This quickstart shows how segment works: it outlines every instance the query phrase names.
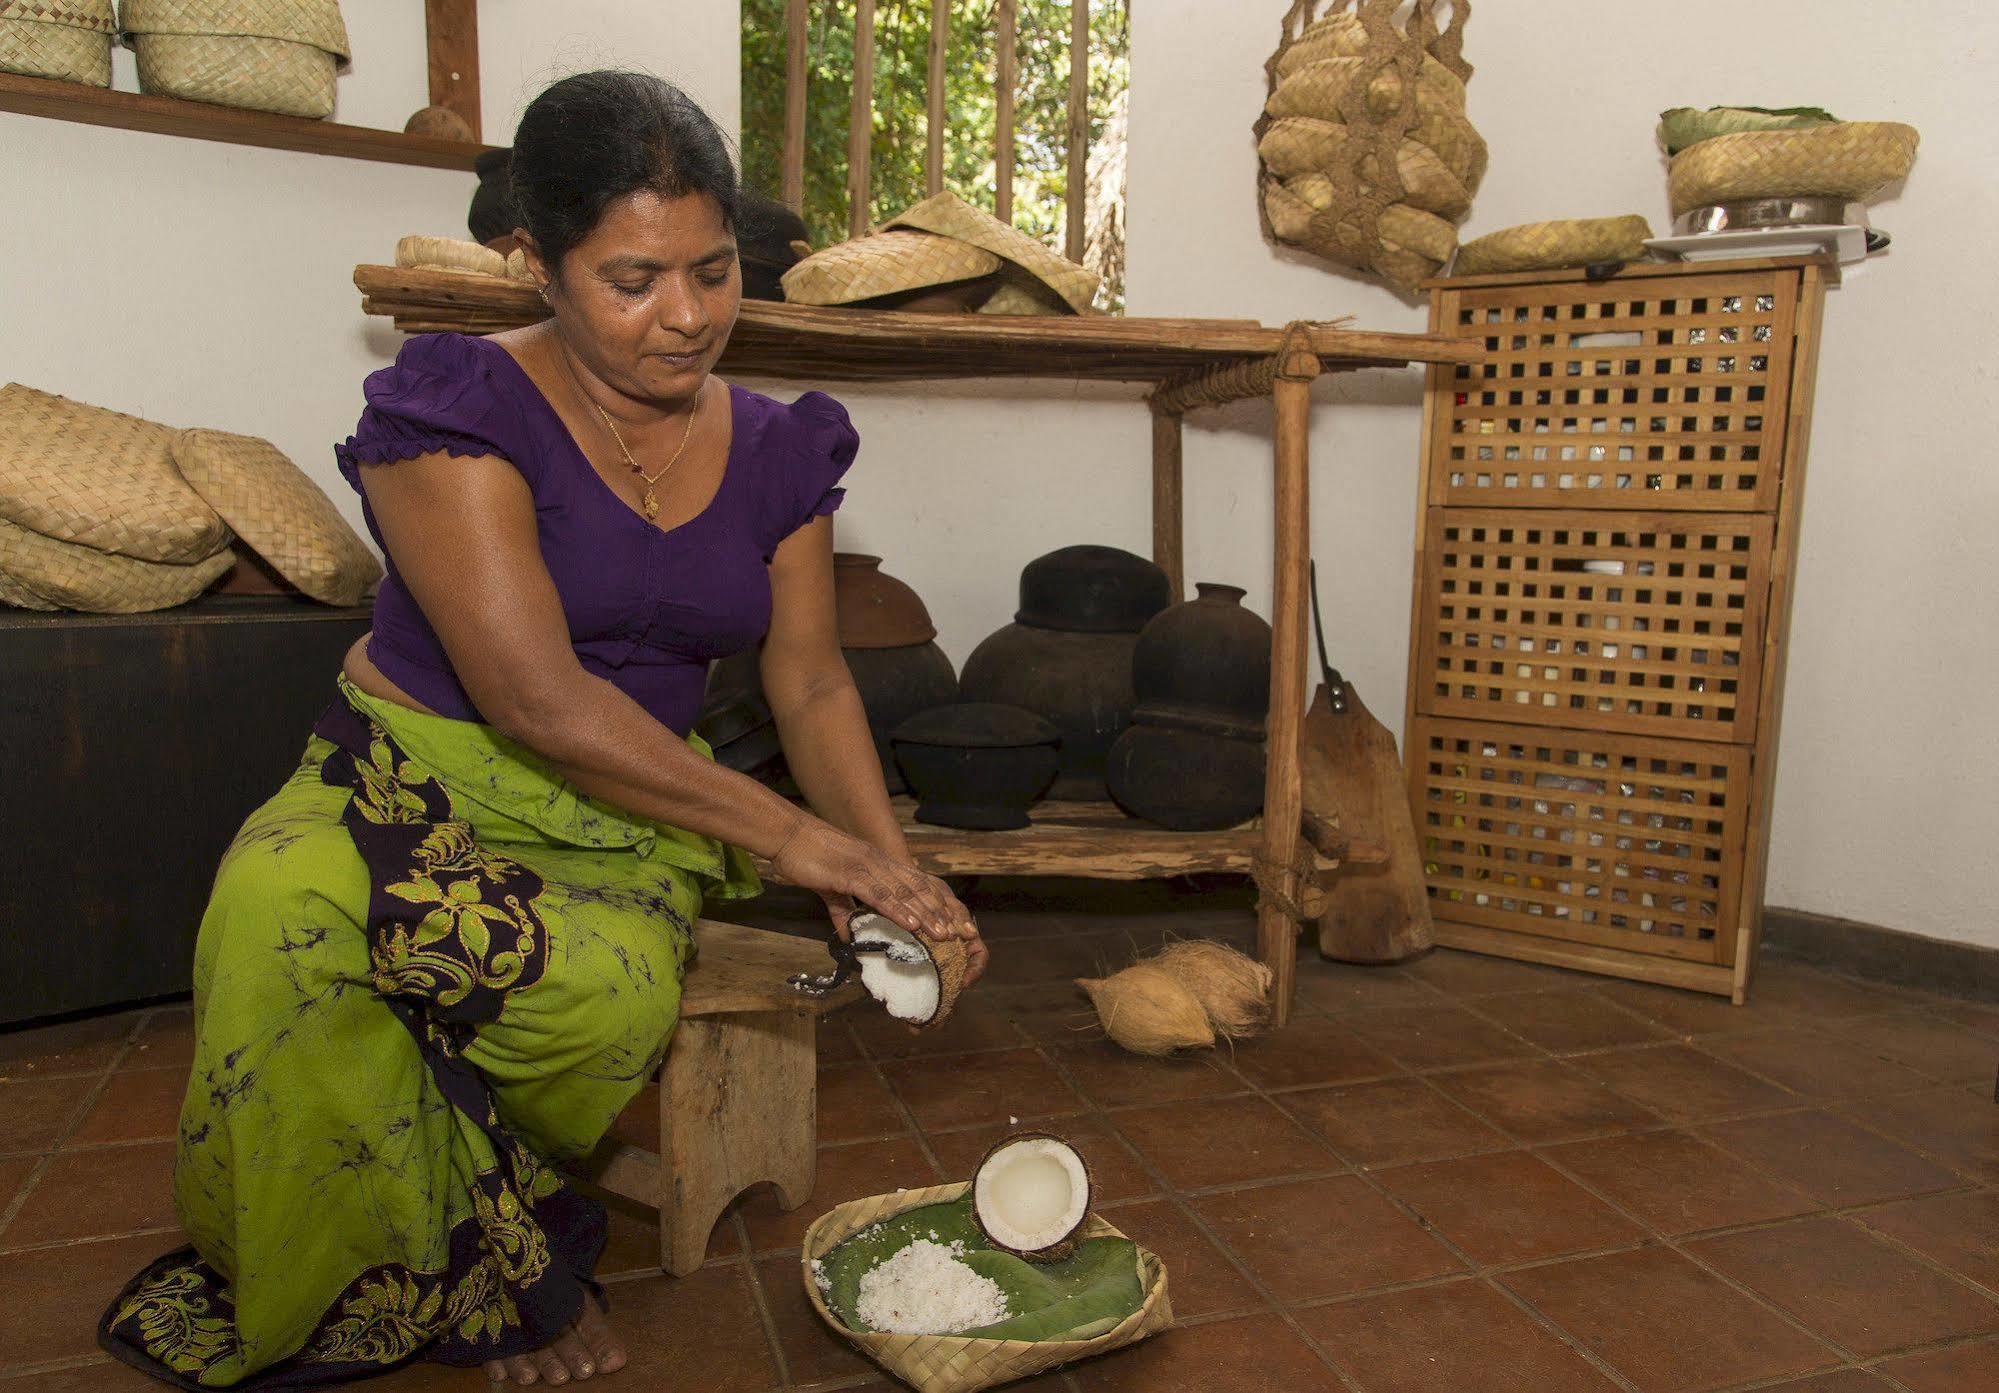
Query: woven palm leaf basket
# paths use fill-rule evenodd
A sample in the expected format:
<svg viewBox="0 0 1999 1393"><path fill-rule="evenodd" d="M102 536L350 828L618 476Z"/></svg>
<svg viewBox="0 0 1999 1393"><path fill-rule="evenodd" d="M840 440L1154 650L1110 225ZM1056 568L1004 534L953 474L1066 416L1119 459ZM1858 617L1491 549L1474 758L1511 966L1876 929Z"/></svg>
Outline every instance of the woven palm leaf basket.
<svg viewBox="0 0 1999 1393"><path fill-rule="evenodd" d="M112 0L0 0L0 71L108 88L111 81L111 52L116 26Z"/></svg>
<svg viewBox="0 0 1999 1393"><path fill-rule="evenodd" d="M1618 217L1548 221L1518 225L1490 233L1463 244L1458 251L1453 274L1476 275L1583 267L1642 259L1652 232L1646 220L1637 214Z"/></svg>
<svg viewBox="0 0 1999 1393"><path fill-rule="evenodd" d="M140 86L144 92L313 119L329 117L334 109L336 72L349 58L348 39L337 0L123 0L120 20L125 39L136 52Z"/></svg>
<svg viewBox="0 0 1999 1393"><path fill-rule="evenodd" d="M1909 173L1918 145L1918 132L1911 126L1893 122L1840 122L1787 130L1748 131L1715 136L1687 147L1672 158L1669 170L1669 200L1673 214L1728 201L1762 198L1821 196L1864 202Z"/></svg>
<svg viewBox="0 0 1999 1393"><path fill-rule="evenodd" d="M1122 1348L1169 1327L1173 1321L1164 1264L1141 1246L1138 1250L1144 1297L1141 1306L1115 1327L1093 1338L1067 1341L988 1340L959 1336L901 1335L848 1329L827 1305L814 1277L813 1264L845 1240L877 1223L913 1209L960 1200L971 1187L968 1182L870 1197L838 1206L816 1220L803 1239L802 1274L805 1290L820 1318L887 1371L921 1393L971 1393L1029 1377L1084 1358ZM1093 1213L1079 1234L1082 1239L1126 1236Z"/></svg>

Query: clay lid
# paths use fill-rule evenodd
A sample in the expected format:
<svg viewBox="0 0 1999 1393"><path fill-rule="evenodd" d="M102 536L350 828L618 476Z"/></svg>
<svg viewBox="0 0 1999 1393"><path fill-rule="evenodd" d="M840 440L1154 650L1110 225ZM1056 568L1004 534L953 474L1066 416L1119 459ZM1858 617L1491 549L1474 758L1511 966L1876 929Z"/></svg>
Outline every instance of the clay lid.
<svg viewBox="0 0 1999 1393"><path fill-rule="evenodd" d="M1060 743L1060 733L1054 726L1031 710L1000 703L958 703L929 709L907 719L894 730L892 738L895 742L958 748L1019 748Z"/></svg>
<svg viewBox="0 0 1999 1393"><path fill-rule="evenodd" d="M1032 627L1082 632L1136 633L1172 601L1171 584L1163 569L1150 560L1114 547L1087 544L1062 548L1029 562L1020 575L1018 623Z"/></svg>
<svg viewBox="0 0 1999 1393"><path fill-rule="evenodd" d="M842 648L873 649L914 646L930 642L938 633L921 599L907 584L880 571L880 556L835 552L834 571L837 634Z"/></svg>

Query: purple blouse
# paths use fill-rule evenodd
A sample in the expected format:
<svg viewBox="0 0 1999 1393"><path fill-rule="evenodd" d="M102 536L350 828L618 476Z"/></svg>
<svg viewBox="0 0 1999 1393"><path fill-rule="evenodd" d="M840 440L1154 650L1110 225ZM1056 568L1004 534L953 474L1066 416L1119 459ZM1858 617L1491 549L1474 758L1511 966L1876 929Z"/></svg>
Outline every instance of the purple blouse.
<svg viewBox="0 0 1999 1393"><path fill-rule="evenodd" d="M732 438L724 473L708 507L687 522L665 531L644 519L604 482L532 379L504 347L480 337L434 333L406 341L394 364L368 376L364 388L367 404L352 438L335 448L340 470L359 492L361 466L391 463L428 453L505 458L524 476L534 499L541 553L559 595L575 652L584 669L613 683L669 728L684 736L700 712L709 661L748 648L767 632L772 604L767 567L780 542L814 517L835 511L845 492L836 485L855 457L859 440L841 404L811 391L790 405L731 386ZM472 721L482 720L391 557L374 608L368 656L392 682L440 715ZM379 546L382 536L363 492L365 521Z"/></svg>

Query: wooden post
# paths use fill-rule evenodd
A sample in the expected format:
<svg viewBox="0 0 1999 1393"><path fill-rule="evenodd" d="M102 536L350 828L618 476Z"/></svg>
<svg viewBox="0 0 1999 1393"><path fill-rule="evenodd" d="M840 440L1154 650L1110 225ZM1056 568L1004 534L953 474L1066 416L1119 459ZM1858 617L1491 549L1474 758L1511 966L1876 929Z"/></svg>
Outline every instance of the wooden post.
<svg viewBox="0 0 1999 1393"><path fill-rule="evenodd" d="M475 141L480 139L481 125L477 0L425 0L429 104L448 108L466 121Z"/></svg>
<svg viewBox="0 0 1999 1393"><path fill-rule="evenodd" d="M996 84L995 215L1000 221L1012 224L1016 85L1016 0L996 0Z"/></svg>
<svg viewBox="0 0 1999 1393"><path fill-rule="evenodd" d="M1185 597L1183 486L1183 417L1178 413L1154 408L1152 415L1152 513L1153 559L1167 574L1173 598L1177 601Z"/></svg>
<svg viewBox="0 0 1999 1393"><path fill-rule="evenodd" d="M808 86L808 47L807 0L786 0L786 79L782 157L782 199L794 212L802 212L804 200L804 163Z"/></svg>
<svg viewBox="0 0 1999 1393"><path fill-rule="evenodd" d="M875 0L855 0L854 72L850 107L848 193L850 204L849 237L860 237L867 232L870 220L873 95L875 64Z"/></svg>
<svg viewBox="0 0 1999 1393"><path fill-rule="evenodd" d="M944 155L946 76L949 40L951 0L932 0L927 87L928 109L926 163L926 193L933 196L944 189Z"/></svg>
<svg viewBox="0 0 1999 1393"><path fill-rule="evenodd" d="M1067 118L1066 256L1072 261L1081 264L1085 251L1087 219L1089 128L1090 0L1071 0L1070 75Z"/></svg>
<svg viewBox="0 0 1999 1393"><path fill-rule="evenodd" d="M1278 374L1272 388L1275 411L1273 632L1270 705L1266 733L1266 776L1262 857L1264 875L1284 877L1297 861L1301 830L1302 796L1299 742L1304 700L1307 628L1310 388L1322 367L1307 330L1293 325L1280 352ZM1266 892L1258 900L1259 957L1273 972L1274 1021L1280 1027L1289 1020L1295 984L1295 956L1301 921ZM1306 887L1294 884L1292 898L1302 900Z"/></svg>

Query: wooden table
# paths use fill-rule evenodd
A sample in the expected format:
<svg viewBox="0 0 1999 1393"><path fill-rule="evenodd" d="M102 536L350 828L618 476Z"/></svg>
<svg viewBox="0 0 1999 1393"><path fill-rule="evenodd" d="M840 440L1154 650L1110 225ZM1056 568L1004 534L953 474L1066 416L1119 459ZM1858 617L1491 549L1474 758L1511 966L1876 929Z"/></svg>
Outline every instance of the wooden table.
<svg viewBox="0 0 1999 1393"><path fill-rule="evenodd" d="M1250 874L1259 886L1259 952L1275 974L1275 1017L1281 1025L1290 1013L1298 930L1344 851L1336 829L1304 825L1298 744L1307 679L1310 384L1323 373L1479 361L1481 344L1442 334L1381 333L1302 321L1278 329L1251 321L1090 317L1038 318L849 311L747 301L720 366L725 372L820 382L1028 378L1082 379L1143 384L1152 419L1153 553L1179 595L1184 593L1181 421L1188 410L1268 395L1275 408L1273 636L1264 815L1257 823L1218 833L1172 834L1125 817L1111 806L1041 808L1024 832L960 833L922 828L911 847L928 867L966 874L1029 873L1135 879L1215 870ZM530 285L496 278L362 265L353 274L367 313L389 316L405 331L493 332L537 322L547 310Z"/></svg>

